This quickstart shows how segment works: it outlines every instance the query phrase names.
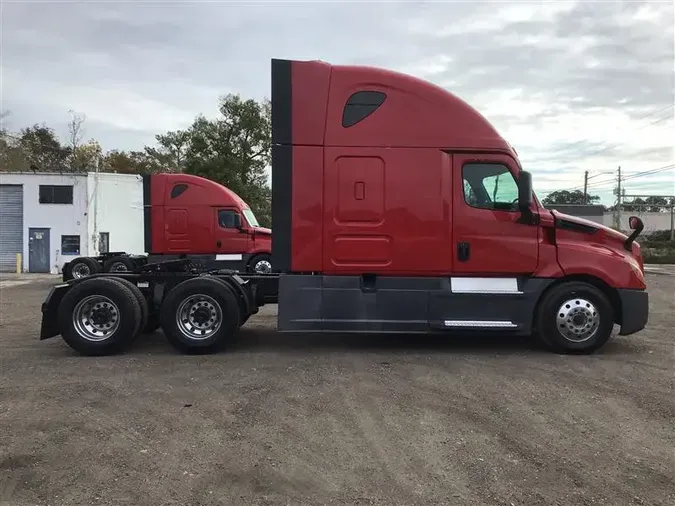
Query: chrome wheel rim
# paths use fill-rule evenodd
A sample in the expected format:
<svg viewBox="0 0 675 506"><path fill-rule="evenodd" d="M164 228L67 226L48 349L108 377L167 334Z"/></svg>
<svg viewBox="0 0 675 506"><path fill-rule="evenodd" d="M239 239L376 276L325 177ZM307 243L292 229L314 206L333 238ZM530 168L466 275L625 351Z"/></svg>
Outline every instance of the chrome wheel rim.
<svg viewBox="0 0 675 506"><path fill-rule="evenodd" d="M254 271L258 273L265 274L269 273L272 271L272 267L270 262L266 260L257 261L254 267Z"/></svg>
<svg viewBox="0 0 675 506"><path fill-rule="evenodd" d="M589 340L597 333L600 321L599 314L595 306L588 300L581 298L573 298L564 302L557 311L556 321L558 330L563 337L571 342L580 343Z"/></svg>
<svg viewBox="0 0 675 506"><path fill-rule="evenodd" d="M199 341L209 339L221 328L223 315L221 307L215 299L205 294L196 294L188 297L181 303L176 314L176 321L178 329L183 335L189 339Z"/></svg>
<svg viewBox="0 0 675 506"><path fill-rule="evenodd" d="M73 312L72 321L74 327L79 336L87 341L96 342L104 341L114 334L119 327L120 323L120 312L118 307L110 298L100 295L91 295L81 300L76 306Z"/></svg>
<svg viewBox="0 0 675 506"><path fill-rule="evenodd" d="M74 278L80 278L89 276L91 273L90 269L88 265L84 263L79 263L74 266L72 270L72 274Z"/></svg>
<svg viewBox="0 0 675 506"><path fill-rule="evenodd" d="M128 271L128 269L126 265L122 262L116 262L114 263L113 263L110 269L111 272L123 272Z"/></svg>

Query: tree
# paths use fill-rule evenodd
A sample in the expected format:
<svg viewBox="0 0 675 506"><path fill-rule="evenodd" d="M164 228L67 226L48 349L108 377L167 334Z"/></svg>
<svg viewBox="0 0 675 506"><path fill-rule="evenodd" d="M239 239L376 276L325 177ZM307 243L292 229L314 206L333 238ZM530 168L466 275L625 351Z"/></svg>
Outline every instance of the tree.
<svg viewBox="0 0 675 506"><path fill-rule="evenodd" d="M31 127L22 129L17 142L17 146L22 152L31 170L40 171L63 171L69 169L69 161L72 150L68 147L63 147L52 129L44 125L35 124Z"/></svg>
<svg viewBox="0 0 675 506"><path fill-rule="evenodd" d="M18 145L18 137L13 136L6 128L6 118L10 115L9 111L0 113L0 171L21 171L29 169L29 164L27 159L20 147Z"/></svg>
<svg viewBox="0 0 675 506"><path fill-rule="evenodd" d="M156 166L161 167L163 172L182 172L185 167L185 159L187 150L189 149L190 135L189 131L171 131L164 134L154 136L159 144L159 148L145 147L145 154L152 162Z"/></svg>
<svg viewBox="0 0 675 506"><path fill-rule="evenodd" d="M83 135L82 126L85 120L85 116L78 116L72 109L68 112L73 116L68 126L70 146L71 150L75 151L79 145Z"/></svg>
<svg viewBox="0 0 675 506"><path fill-rule="evenodd" d="M267 184L266 168L270 163L271 133L271 106L269 100L258 102L252 99L243 100L239 95L230 94L219 99L220 117L211 120L199 115L188 129L175 131L156 136L158 148L146 148L145 153L165 170L177 170L207 178L220 183L231 189L250 205L261 224L269 226L271 222L270 201L271 192Z"/></svg>
<svg viewBox="0 0 675 506"><path fill-rule="evenodd" d="M566 190L558 190L551 193L541 201L543 205L566 204L574 204L579 205L588 204L592 204L600 200L600 196L592 195L585 196L583 191L579 190L570 191Z"/></svg>
<svg viewBox="0 0 675 506"><path fill-rule="evenodd" d="M146 151L131 151L111 150L104 156L101 171L134 174L149 174L166 171L164 165L153 156L149 155Z"/></svg>
<svg viewBox="0 0 675 506"><path fill-rule="evenodd" d="M83 171L82 172L94 170L99 159L102 155L102 149L98 141L92 139L85 144L78 144L73 150L71 154L71 170L75 172Z"/></svg>
<svg viewBox="0 0 675 506"><path fill-rule="evenodd" d="M637 197L630 201L622 203L622 210L629 212L664 212L669 211L669 203L668 198L656 196L651 196L644 198Z"/></svg>

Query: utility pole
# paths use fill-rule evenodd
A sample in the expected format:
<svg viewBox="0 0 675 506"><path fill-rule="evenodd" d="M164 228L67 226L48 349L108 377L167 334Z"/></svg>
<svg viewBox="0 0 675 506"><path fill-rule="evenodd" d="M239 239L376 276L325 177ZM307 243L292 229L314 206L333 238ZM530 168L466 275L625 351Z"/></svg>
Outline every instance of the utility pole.
<svg viewBox="0 0 675 506"><path fill-rule="evenodd" d="M588 180L589 172L585 170L584 179L584 197L583 202L585 206L588 202L588 191L587 193L588 185Z"/></svg>
<svg viewBox="0 0 675 506"><path fill-rule="evenodd" d="M621 168L619 165L618 170L617 184L616 191L617 199L616 201L614 217L614 229L621 231L621 212L622 200L621 177Z"/></svg>
<svg viewBox="0 0 675 506"><path fill-rule="evenodd" d="M100 162L100 155L97 154L95 164L95 173L93 195L94 203L93 221L94 219L93 227L92 242L93 240L94 257L99 255L98 223L98 190Z"/></svg>

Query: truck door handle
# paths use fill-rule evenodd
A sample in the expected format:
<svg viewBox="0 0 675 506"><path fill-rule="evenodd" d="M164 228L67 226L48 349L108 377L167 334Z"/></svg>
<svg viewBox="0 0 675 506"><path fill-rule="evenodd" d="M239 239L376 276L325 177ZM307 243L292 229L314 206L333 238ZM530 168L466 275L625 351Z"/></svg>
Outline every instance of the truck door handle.
<svg viewBox="0 0 675 506"><path fill-rule="evenodd" d="M216 245L219 249L221 247L222 243L219 239L216 243Z"/></svg>
<svg viewBox="0 0 675 506"><path fill-rule="evenodd" d="M461 242L457 244L457 254L458 260L463 262L469 260L470 252L470 248L469 243L465 242Z"/></svg>

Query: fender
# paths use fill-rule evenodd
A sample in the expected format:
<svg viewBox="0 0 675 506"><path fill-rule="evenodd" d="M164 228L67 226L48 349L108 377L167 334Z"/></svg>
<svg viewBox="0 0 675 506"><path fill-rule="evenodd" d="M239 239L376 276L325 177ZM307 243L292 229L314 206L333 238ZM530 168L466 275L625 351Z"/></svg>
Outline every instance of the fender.
<svg viewBox="0 0 675 506"><path fill-rule="evenodd" d="M577 238L569 239L569 232L557 230L558 261L566 275L591 275L600 279L610 286L619 289L624 288L642 290L646 289L646 282L638 260L628 254L623 254L619 251L599 243L591 243L579 242Z"/></svg>

